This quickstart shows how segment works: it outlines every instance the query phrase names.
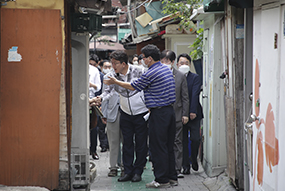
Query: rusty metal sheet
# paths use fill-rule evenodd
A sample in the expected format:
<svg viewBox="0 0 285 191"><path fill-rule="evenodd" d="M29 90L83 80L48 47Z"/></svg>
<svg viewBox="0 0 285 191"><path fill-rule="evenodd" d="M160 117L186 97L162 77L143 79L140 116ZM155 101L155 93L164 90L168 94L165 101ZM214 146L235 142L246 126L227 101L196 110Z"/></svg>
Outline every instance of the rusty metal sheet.
<svg viewBox="0 0 285 191"><path fill-rule="evenodd" d="M1 37L0 92L0 171L0 184L9 185L36 185L45 187L51 189L55 189L58 184L59 158L59 104L62 49L61 19L59 10L13 9L1 9Z"/></svg>

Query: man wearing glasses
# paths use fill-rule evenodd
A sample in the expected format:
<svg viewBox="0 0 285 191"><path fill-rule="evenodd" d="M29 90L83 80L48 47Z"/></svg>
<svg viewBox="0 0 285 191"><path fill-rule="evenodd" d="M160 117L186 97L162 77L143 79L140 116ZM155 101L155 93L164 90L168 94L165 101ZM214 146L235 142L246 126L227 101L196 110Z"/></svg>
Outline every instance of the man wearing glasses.
<svg viewBox="0 0 285 191"><path fill-rule="evenodd" d="M148 112L148 110L145 105L145 103L143 91L131 90L121 87L115 84L109 85L101 95L91 100L91 105L96 103L98 105L113 89L120 94L120 109L121 113L120 120L120 126L123 136L123 155L124 175L117 180L120 182L128 181L137 182L141 181L141 176L143 172L144 167L146 163L147 150L147 123L144 117ZM110 55L112 66L114 70L107 75L113 77L119 81L126 82L130 83L136 80L142 75L144 71L142 68L138 67L128 64L128 58L127 54L123 51L118 50L111 53ZM134 150L136 156L134 162ZM103 81L111 81L106 79Z"/></svg>
<svg viewBox="0 0 285 191"><path fill-rule="evenodd" d="M160 62L160 51L157 46L150 44L141 49L143 56L144 63L148 66L148 70L140 76L141 77L131 82L127 82L118 80L110 76L110 80L104 83L111 84L115 84L130 90L144 91L145 101L146 106L150 109L149 128L149 142L154 171L155 180L150 183L146 184L146 188L167 188L178 184L177 179L177 174L175 169L174 144L176 125L175 114L172 106L176 99L175 92L175 84L172 72L168 67Z"/></svg>

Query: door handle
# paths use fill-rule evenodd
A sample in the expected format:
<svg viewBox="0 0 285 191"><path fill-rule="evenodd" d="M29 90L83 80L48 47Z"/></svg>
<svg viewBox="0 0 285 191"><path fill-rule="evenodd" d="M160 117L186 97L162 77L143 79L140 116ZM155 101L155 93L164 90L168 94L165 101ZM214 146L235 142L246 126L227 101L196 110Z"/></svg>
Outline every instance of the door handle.
<svg viewBox="0 0 285 191"><path fill-rule="evenodd" d="M249 100L252 101L253 99L253 95L252 91L249 95Z"/></svg>
<svg viewBox="0 0 285 191"><path fill-rule="evenodd" d="M245 128L244 128L246 132L251 131L252 131L253 123L256 121L260 122L260 117L256 116L255 114L251 114L249 118L247 120L244 125Z"/></svg>
<svg viewBox="0 0 285 191"><path fill-rule="evenodd" d="M253 113L250 117L252 121L252 122L257 121L261 120L260 119L260 117L259 117L254 114Z"/></svg>

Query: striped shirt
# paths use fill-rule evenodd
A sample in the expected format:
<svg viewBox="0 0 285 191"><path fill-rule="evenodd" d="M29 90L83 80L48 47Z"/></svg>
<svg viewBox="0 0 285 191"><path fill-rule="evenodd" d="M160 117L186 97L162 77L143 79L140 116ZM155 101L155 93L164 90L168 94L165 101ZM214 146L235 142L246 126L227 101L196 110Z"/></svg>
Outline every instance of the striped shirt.
<svg viewBox="0 0 285 191"><path fill-rule="evenodd" d="M159 62L158 62L149 67L148 71L144 73L141 77L131 83L131 85L138 91L144 90L145 102L147 108L153 108L158 107L167 106L174 103L176 99L175 92L175 83L173 75L170 69L166 66Z"/></svg>

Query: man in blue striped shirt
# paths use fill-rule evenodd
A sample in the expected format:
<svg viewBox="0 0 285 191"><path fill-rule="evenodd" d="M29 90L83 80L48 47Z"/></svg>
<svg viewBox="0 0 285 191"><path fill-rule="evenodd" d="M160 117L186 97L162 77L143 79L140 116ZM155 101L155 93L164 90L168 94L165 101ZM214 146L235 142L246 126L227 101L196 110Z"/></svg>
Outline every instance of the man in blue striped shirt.
<svg viewBox="0 0 285 191"><path fill-rule="evenodd" d="M166 188L178 184L177 179L177 174L175 168L175 160L173 146L174 148L175 131L176 131L175 127L176 123L174 110L172 105L175 101L175 83L173 75L170 69L166 66L160 63L160 50L154 45L147 45L141 49L143 56L144 63L150 68L139 78L130 83L117 80L116 78L110 77L110 79L105 82L107 85L116 84L127 89L140 91L144 90L145 102L146 106L150 109L149 128L149 143L152 156L152 160L154 168L154 172L155 180L150 183L146 184L146 187L151 188Z"/></svg>

